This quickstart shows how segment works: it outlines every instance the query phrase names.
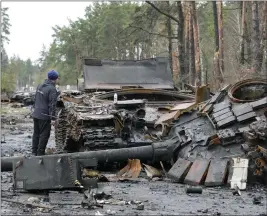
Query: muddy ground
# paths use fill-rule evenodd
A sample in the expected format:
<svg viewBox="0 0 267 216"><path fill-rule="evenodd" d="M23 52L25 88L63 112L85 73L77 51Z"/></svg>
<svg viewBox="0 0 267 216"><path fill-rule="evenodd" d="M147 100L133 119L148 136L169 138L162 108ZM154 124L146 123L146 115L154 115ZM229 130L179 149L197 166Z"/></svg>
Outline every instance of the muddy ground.
<svg viewBox="0 0 267 216"><path fill-rule="evenodd" d="M49 198L49 194L14 193L12 189L12 172L1 173L1 195L2 199L1 206L1 215L27 215L32 214L45 215L43 214L52 215L116 215L267 215L267 189L259 185L249 186L247 190L241 192L241 196L234 196L231 190L227 187L207 188L203 187L203 194L185 194L186 185L172 183L168 180L160 181L151 181L145 178L139 178L138 181L128 182L111 182L99 184L99 190L111 195L111 198L105 201L103 208L97 207L93 209L84 208L80 205L83 195L68 191L63 194L56 193L59 197L69 196L74 198L72 200L73 205L66 205L66 203L51 198L51 193ZM1 112L1 138L5 143L1 142L1 156L26 155L31 153L31 139L33 127L32 119L25 117L29 112L29 108L12 108L8 105L2 105ZM54 133L52 131L48 146L50 148L54 146ZM23 204L27 203L38 203L39 207L33 207ZM5 199L22 202L22 204L12 203L3 200ZM145 208L137 207L139 202L142 202ZM257 204L254 202L255 198L261 201Z"/></svg>

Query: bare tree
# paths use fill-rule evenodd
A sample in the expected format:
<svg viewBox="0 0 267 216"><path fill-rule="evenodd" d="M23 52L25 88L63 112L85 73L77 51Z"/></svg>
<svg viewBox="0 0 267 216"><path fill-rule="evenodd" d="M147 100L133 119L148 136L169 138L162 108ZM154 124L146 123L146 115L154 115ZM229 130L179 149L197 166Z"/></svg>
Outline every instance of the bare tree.
<svg viewBox="0 0 267 216"><path fill-rule="evenodd" d="M190 83L191 85L195 85L196 74L195 61L195 46L194 30L192 12L192 8L190 8L189 23L189 77Z"/></svg>
<svg viewBox="0 0 267 216"><path fill-rule="evenodd" d="M193 31L194 29L194 41L195 57L195 61L196 77L196 81L195 81L197 86L200 86L201 82L201 73L200 58L200 54L199 37L199 32L198 21L196 11L195 1L191 2L192 10L193 26L194 26Z"/></svg>
<svg viewBox="0 0 267 216"><path fill-rule="evenodd" d="M247 15L246 20L246 35L247 51L247 63L250 64L251 64L252 60L252 47L251 43L252 41L251 37L252 33L252 18L251 20L252 14L252 2L248 2L250 1L246 2L246 11Z"/></svg>
<svg viewBox="0 0 267 216"><path fill-rule="evenodd" d="M224 56L223 39L223 26L222 9L222 2L221 0L217 2L218 16L218 22L219 38L219 56L220 68L221 74L224 74Z"/></svg>
<svg viewBox="0 0 267 216"><path fill-rule="evenodd" d="M213 7L214 24L215 36L215 43L216 49L215 47L215 52L218 52L219 50L219 40L218 25L218 15L216 1L212 1Z"/></svg>
<svg viewBox="0 0 267 216"><path fill-rule="evenodd" d="M180 78L183 80L185 76L185 66L184 68L185 63L185 59L184 50L185 52L184 45L184 16L181 1L177 1L178 20L178 28L177 32L178 38L178 55L180 71Z"/></svg>
<svg viewBox="0 0 267 216"><path fill-rule="evenodd" d="M169 56L170 66L172 74L173 74L173 67L172 52L173 48L172 43L172 33L171 18L169 17L167 17L167 21L168 37L168 46ZM168 1L166 1L167 7L167 11L169 15L171 13L171 9L170 2Z"/></svg>
<svg viewBox="0 0 267 216"><path fill-rule="evenodd" d="M261 37L261 41L262 49L261 49L263 53L263 70L267 71L267 1L265 1L264 3L263 1L262 14L262 20L261 18L262 22L261 29L262 30Z"/></svg>
<svg viewBox="0 0 267 216"><path fill-rule="evenodd" d="M178 18L177 18L166 12L158 8L156 5L149 1L146 1L147 5L148 4L157 11L162 14L166 16L177 23L178 27L177 33L178 41L178 63L180 71L179 71L181 76L179 77L183 80L185 70L184 67L184 61L185 63L184 54L184 16L181 1L177 1L176 4L177 4Z"/></svg>
<svg viewBox="0 0 267 216"><path fill-rule="evenodd" d="M185 62L184 67L185 73L188 73L189 77L189 83L192 84L192 75L190 70L189 69L189 64L190 52L191 50L189 44L190 44L189 40L190 34L190 16L191 18L190 11L189 12L190 8L189 9L188 5L186 1L184 4L183 10L184 9L185 18L184 35L185 35L184 37L185 55Z"/></svg>
<svg viewBox="0 0 267 216"><path fill-rule="evenodd" d="M214 67L214 79L215 87L216 89L220 87L219 83L223 82L223 79L222 72L220 69L220 58L219 56L220 46L219 29L218 24L219 26L218 13L216 1L214 1L212 2L213 6L213 12L214 22L215 40L215 52L213 61Z"/></svg>
<svg viewBox="0 0 267 216"><path fill-rule="evenodd" d="M247 27L246 22L246 1L242 1L244 2L241 2L242 6L242 25L241 38L242 36L241 40L241 44L240 57L240 62L243 66L245 62L245 37L247 37L246 32Z"/></svg>
<svg viewBox="0 0 267 216"><path fill-rule="evenodd" d="M252 4L252 29L253 27L252 34L252 55L253 53L252 62L252 66L256 73L260 73L261 69L261 65L262 59L261 55L262 55L261 51L260 40L259 18L259 14L258 3L257 1L253 1Z"/></svg>

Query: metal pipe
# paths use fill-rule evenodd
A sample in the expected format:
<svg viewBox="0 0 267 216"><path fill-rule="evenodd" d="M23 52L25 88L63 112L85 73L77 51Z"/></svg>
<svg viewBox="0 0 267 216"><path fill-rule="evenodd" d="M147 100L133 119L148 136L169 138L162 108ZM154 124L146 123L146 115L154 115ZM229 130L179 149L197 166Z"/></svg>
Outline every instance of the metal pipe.
<svg viewBox="0 0 267 216"><path fill-rule="evenodd" d="M4 172L8 171L12 171L13 161L17 162L18 161L24 158L23 156L19 156L17 157L1 157L1 171Z"/></svg>
<svg viewBox="0 0 267 216"><path fill-rule="evenodd" d="M127 148L108 150L93 151L73 153L60 154L57 156L67 156L73 159L78 159L93 158L97 159L99 163L104 162L108 162L125 161L129 159L151 160L162 161L166 160L171 158L169 153L172 153L172 148L169 148L169 145L163 142L161 143L153 143L152 145L148 146L137 147ZM5 157L1 158L1 171L12 171L13 164L23 159L24 156L20 157ZM43 156L36 156L37 158L41 158L45 157L47 158L51 157L55 157L55 155L45 155Z"/></svg>

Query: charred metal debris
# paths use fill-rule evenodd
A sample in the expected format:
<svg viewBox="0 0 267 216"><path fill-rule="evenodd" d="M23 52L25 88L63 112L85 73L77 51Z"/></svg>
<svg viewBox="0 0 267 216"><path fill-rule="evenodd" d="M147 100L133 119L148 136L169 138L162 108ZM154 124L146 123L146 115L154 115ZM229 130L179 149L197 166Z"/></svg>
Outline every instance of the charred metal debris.
<svg viewBox="0 0 267 216"><path fill-rule="evenodd" d="M98 181L122 181L137 179L144 170L149 179L164 179L168 178L175 182L191 185L219 186L226 185L236 190L244 190L249 182L260 181L267 185L267 126L266 119L267 97L267 80L245 80L232 85L226 86L214 94L210 94L208 86L195 87L194 91L188 92L177 91L174 87L168 67L168 59L157 58L143 61L101 61L84 61L84 87L82 91L62 92L58 102L58 110L57 114L59 123L55 130L56 150L49 155L32 157L1 158L1 171L13 171L14 189L32 190L77 189L83 190L96 187ZM112 177L101 175L98 170L108 170L112 168L122 169ZM138 65L138 73L133 72ZM130 77L135 81L129 82ZM124 73L128 74L125 79Z"/></svg>
<svg viewBox="0 0 267 216"><path fill-rule="evenodd" d="M49 190L74 188L83 190L97 187L97 181L122 181L127 179L138 178L143 169L147 174L148 178L170 179L175 182L191 185L219 186L226 185L236 190L244 190L249 182L261 181L263 185L267 183L267 122L266 117L267 97L267 81L246 80L234 85L225 87L204 102L196 103L194 95L175 91L137 88L124 89L108 92L84 94L80 92L62 94L58 106L58 113L59 123L56 129L56 151L49 155L27 158L23 157L9 158L1 158L1 165L2 171L13 171L14 177L14 190ZM111 165L119 168L128 161L127 165L111 178L100 175L98 169L110 169ZM113 101L116 93L117 100ZM45 178L48 174L51 178Z"/></svg>
<svg viewBox="0 0 267 216"><path fill-rule="evenodd" d="M14 108L19 107L25 106L29 106L34 104L35 92L36 91L17 91L12 94L1 94L1 102L6 102L11 103Z"/></svg>

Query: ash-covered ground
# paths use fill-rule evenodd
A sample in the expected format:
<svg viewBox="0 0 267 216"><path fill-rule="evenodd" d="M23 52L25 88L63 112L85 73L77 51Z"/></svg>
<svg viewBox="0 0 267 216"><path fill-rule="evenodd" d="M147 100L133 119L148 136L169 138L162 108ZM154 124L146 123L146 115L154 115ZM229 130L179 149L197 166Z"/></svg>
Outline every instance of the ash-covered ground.
<svg viewBox="0 0 267 216"><path fill-rule="evenodd" d="M237 196L233 195L233 191L226 187L210 188L203 187L203 194L186 194L185 190L187 186L170 182L169 180L157 181L151 181L145 178L139 178L138 180L127 182L115 182L99 183L99 190L111 195L108 200L103 200L103 208L99 207L92 209L83 208L80 203L83 197L83 194L67 191L54 194L60 198L67 196L74 198L70 201L72 205L64 203L50 194L15 193L12 189L12 172L3 172L1 175L1 215L27 215L31 214L46 215L112 215L267 215L267 188L259 185L249 186L246 191L241 191L241 196ZM25 117L30 111L28 108L11 108L10 105L2 105L1 112L1 128L2 137L1 148L1 156L27 155L31 153L31 141L33 126L32 119ZM52 131L48 146L50 148L54 146L54 133ZM24 205L27 203L32 203L36 206ZM11 200L16 202L9 202Z"/></svg>

